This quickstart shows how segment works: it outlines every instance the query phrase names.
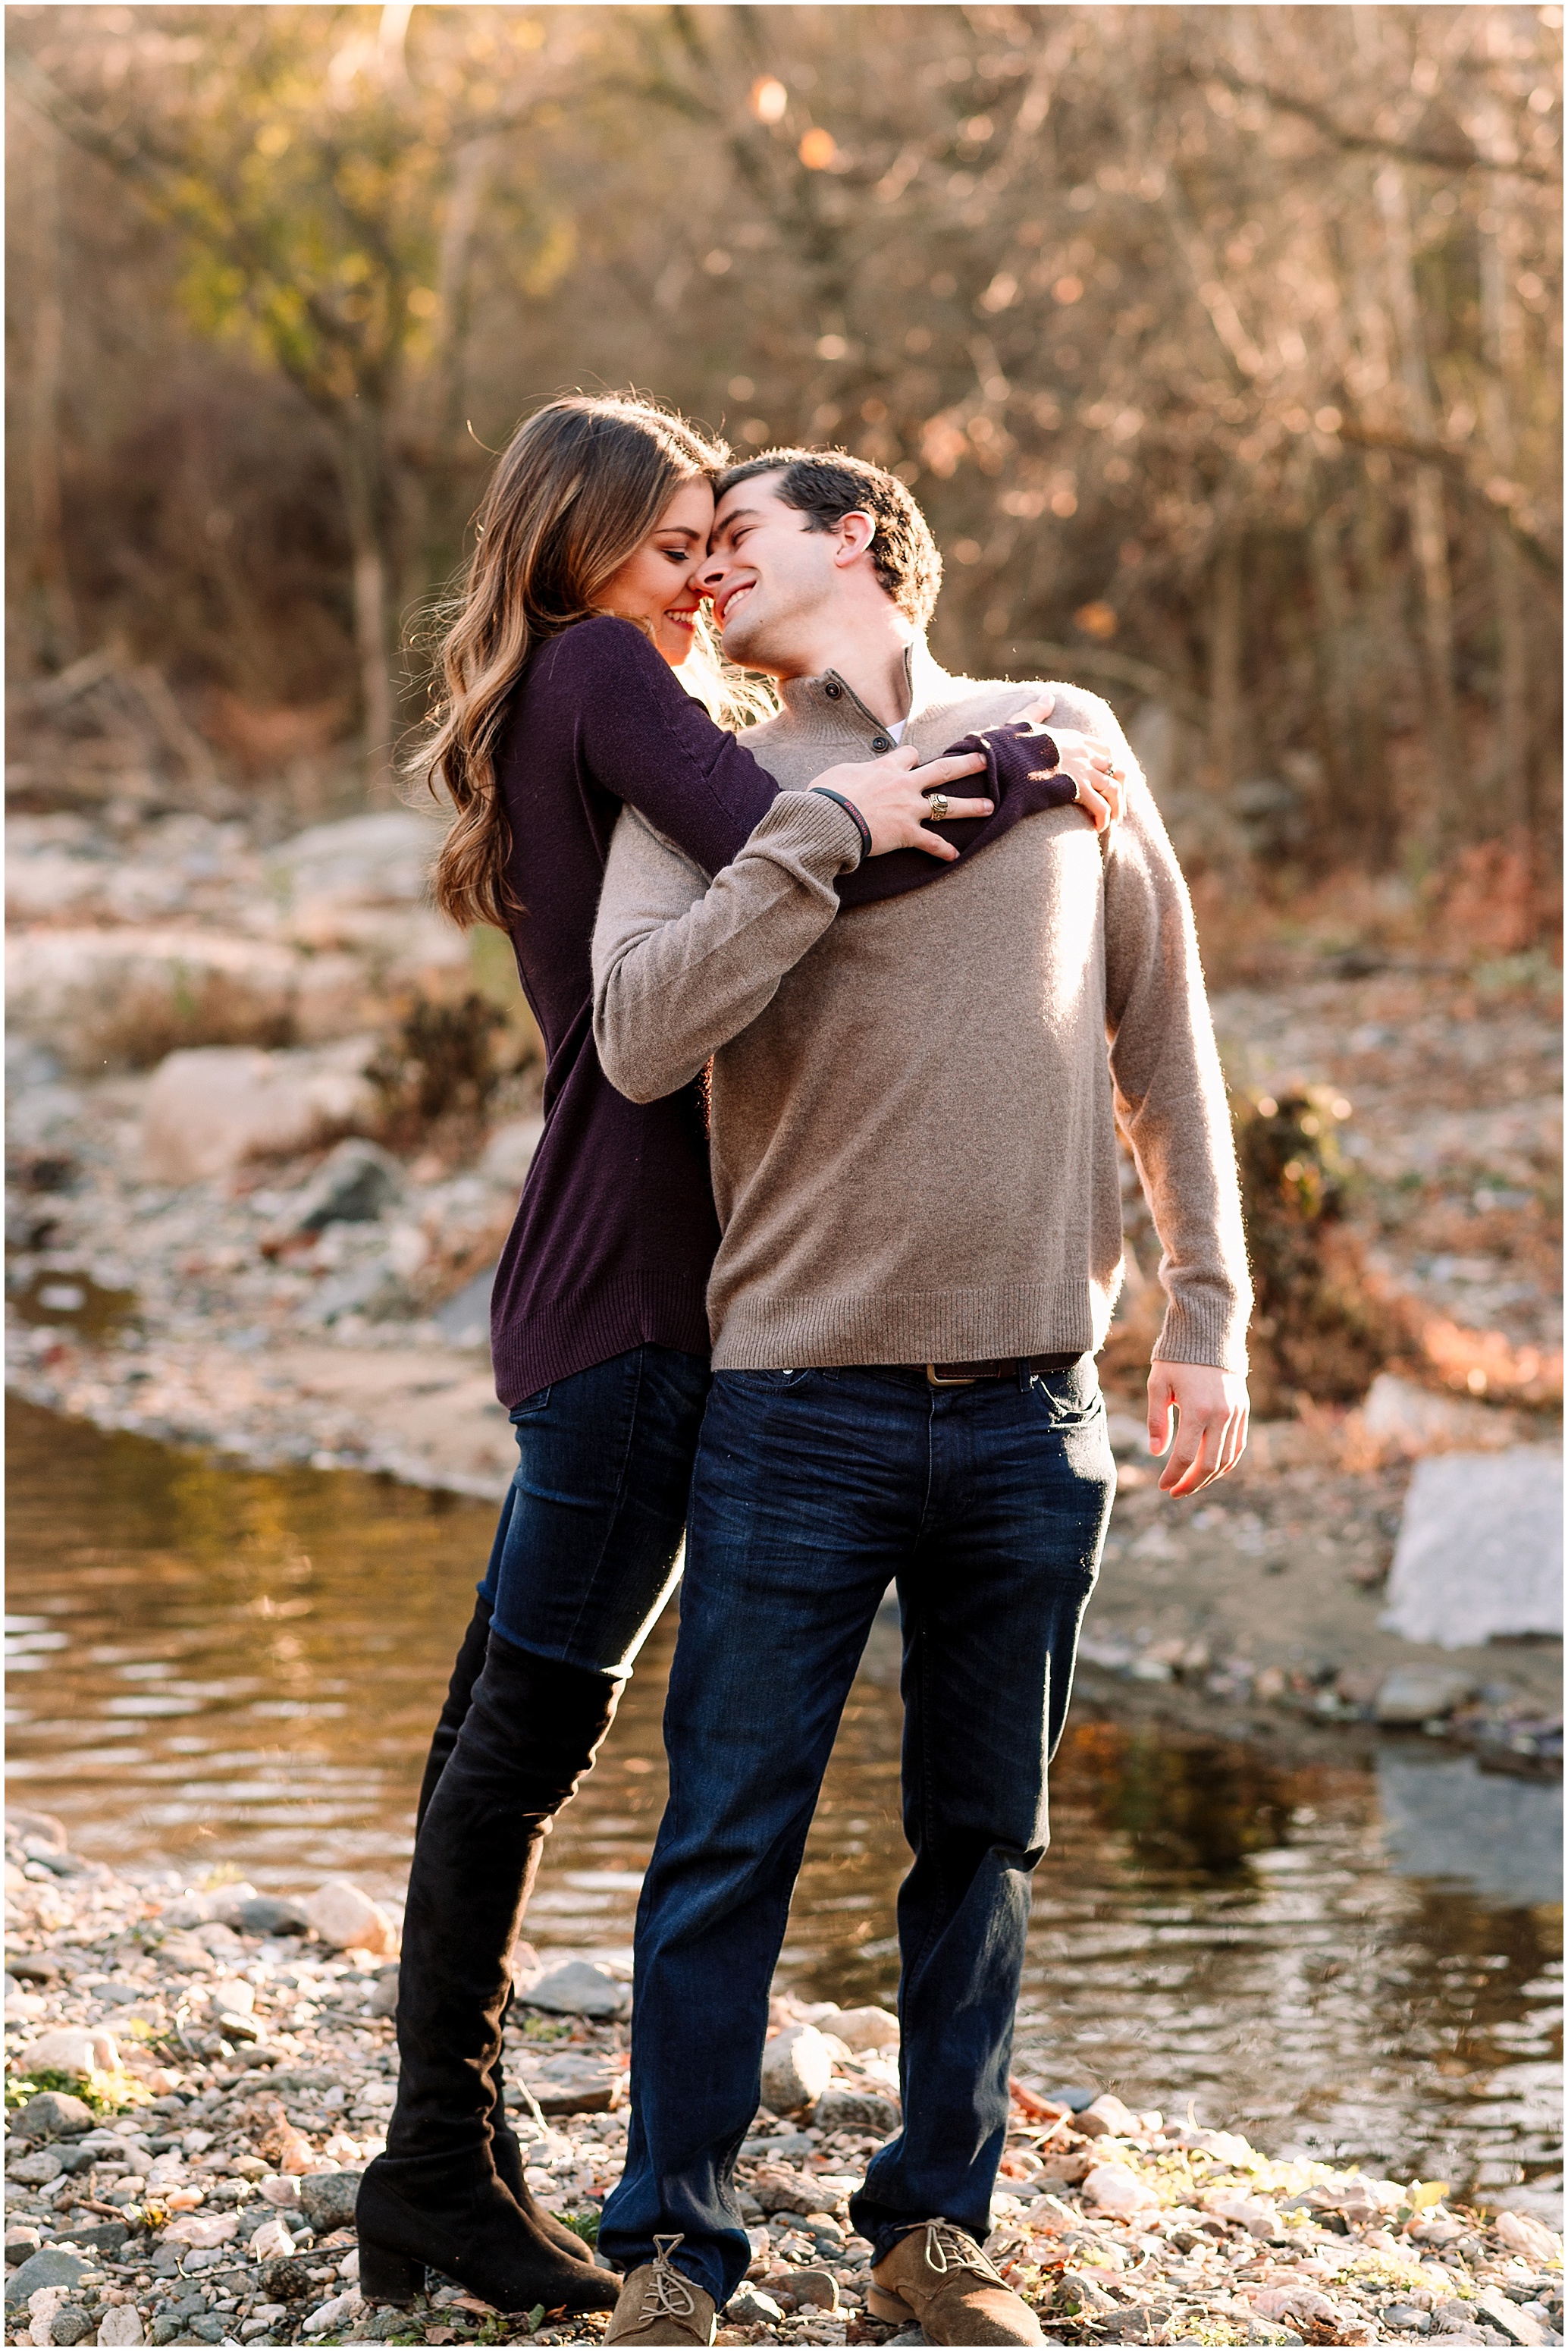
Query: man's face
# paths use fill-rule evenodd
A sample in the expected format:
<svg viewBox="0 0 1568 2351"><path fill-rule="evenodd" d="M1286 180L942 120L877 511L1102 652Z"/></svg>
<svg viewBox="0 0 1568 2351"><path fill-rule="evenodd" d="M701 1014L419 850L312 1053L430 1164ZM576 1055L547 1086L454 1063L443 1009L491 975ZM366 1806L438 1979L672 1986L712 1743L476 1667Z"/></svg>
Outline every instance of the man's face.
<svg viewBox="0 0 1568 2351"><path fill-rule="evenodd" d="M823 605L835 597L846 575L833 559L842 542L835 532L809 529L807 516L784 503L776 493L779 476L764 475L741 482L721 498L716 513L707 561L700 571L700 585L711 598L726 656L739 665L786 674L795 664L806 623L820 627Z"/></svg>

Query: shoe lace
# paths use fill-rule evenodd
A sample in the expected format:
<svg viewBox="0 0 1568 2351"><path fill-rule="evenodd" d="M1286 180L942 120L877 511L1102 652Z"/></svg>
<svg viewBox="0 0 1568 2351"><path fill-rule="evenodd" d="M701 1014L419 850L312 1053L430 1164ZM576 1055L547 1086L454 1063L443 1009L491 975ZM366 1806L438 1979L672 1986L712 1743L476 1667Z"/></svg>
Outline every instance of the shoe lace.
<svg viewBox="0 0 1568 2351"><path fill-rule="evenodd" d="M996 2268L968 2232L939 2218L925 2222L925 2260L928 2267L940 2275L951 2270L968 2270L990 2283L1006 2283Z"/></svg>
<svg viewBox="0 0 1568 2351"><path fill-rule="evenodd" d="M655 2259L643 2299L640 2314L644 2321L666 2316L682 2321L695 2316L696 2306L693 2290L679 2272L674 2268L669 2256L684 2241L683 2235L654 2236Z"/></svg>

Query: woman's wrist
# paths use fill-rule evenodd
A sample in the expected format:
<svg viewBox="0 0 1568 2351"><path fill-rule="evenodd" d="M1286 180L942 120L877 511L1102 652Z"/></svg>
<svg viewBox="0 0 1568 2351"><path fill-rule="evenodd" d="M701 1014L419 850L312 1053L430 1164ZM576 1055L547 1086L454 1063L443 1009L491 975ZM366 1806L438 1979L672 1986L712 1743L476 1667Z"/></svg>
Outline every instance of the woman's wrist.
<svg viewBox="0 0 1568 2351"><path fill-rule="evenodd" d="M814 791L834 802L849 815L854 824L861 841L861 859L862 862L873 854L873 840L870 827L859 808L845 795L820 784L809 788Z"/></svg>

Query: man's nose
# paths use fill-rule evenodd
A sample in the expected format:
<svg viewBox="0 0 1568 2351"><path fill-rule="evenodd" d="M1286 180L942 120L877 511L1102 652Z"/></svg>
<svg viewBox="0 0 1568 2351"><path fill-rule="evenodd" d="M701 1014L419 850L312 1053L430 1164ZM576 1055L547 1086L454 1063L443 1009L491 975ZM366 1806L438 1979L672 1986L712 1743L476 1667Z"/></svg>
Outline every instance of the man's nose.
<svg viewBox="0 0 1568 2351"><path fill-rule="evenodd" d="M727 559L724 555L711 554L698 567L696 577L702 588L707 594L712 595L725 578L727 569Z"/></svg>

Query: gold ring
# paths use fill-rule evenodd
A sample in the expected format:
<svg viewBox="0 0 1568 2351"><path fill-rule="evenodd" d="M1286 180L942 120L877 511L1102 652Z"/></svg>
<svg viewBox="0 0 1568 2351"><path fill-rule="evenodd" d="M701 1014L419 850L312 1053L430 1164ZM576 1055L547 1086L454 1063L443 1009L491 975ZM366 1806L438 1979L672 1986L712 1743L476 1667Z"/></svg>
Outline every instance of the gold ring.
<svg viewBox="0 0 1568 2351"><path fill-rule="evenodd" d="M930 820L938 822L945 820L947 817L949 805L947 794L938 789L928 796Z"/></svg>

